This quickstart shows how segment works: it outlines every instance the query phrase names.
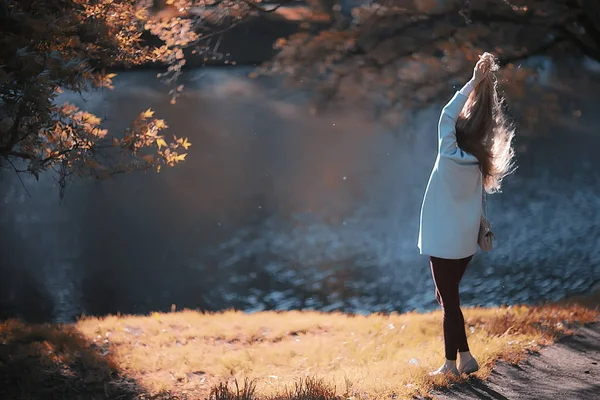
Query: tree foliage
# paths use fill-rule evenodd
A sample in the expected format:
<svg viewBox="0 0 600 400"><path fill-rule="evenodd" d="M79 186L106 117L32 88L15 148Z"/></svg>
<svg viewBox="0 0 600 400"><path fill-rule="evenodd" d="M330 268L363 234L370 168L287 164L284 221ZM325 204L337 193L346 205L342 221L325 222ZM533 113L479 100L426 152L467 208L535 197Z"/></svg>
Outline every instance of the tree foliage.
<svg viewBox="0 0 600 400"><path fill-rule="evenodd" d="M268 10L261 7L261 1L248 0L0 0L0 166L9 167L20 173L28 173L38 177L41 172L51 169L58 173L62 190L71 175L105 178L117 173L172 166L184 160L191 143L185 138L167 139L163 132L168 127L165 121L154 117L152 109L142 112L126 131L111 135L103 128L100 118L71 104L59 104L56 99L63 90L79 92L101 88L112 89L113 73L105 73L106 69L154 64L165 65L166 71L157 75L173 87L170 92L174 104L184 85L175 85L186 63L185 50L197 57L225 58L218 48L222 33L238 25L249 16L258 12L268 13L293 0L284 0ZM159 44L144 39L144 35L153 35L158 38Z"/></svg>
<svg viewBox="0 0 600 400"><path fill-rule="evenodd" d="M41 172L51 169L57 172L62 189L71 175L103 178L122 172L172 166L185 159L190 143L186 138L168 140L162 131L167 128L165 121L155 118L152 110L143 111L125 132L110 136L102 126L100 118L71 104L59 104L56 99L63 90L78 92L99 88L112 89L113 73L106 73L104 69L117 65L132 66L161 61L173 56L170 52L143 45L141 37L148 20L148 11L131 0L119 1L56 0L52 1L20 0L1 0L0 5L0 162L3 167L9 166L18 172L28 173L38 177Z"/></svg>
<svg viewBox="0 0 600 400"><path fill-rule="evenodd" d="M298 87L312 89L321 94L317 108L333 99L359 101L365 107L396 112L396 108L409 109L428 104L447 95L467 78L478 55L486 51L494 52L504 67L500 74L504 90L516 110L515 116L525 122L536 123L543 109L550 112L557 108L557 97L552 93L524 84L536 81L539 69L534 56L585 56L600 61L600 3L594 0L376 0L369 1L337 0L286 0L263 2L259 0L216 1L198 6L198 2L187 0L166 1L178 5L174 8L185 11L179 14L199 34L191 44L207 57L220 57L212 40L254 13L276 12L280 6L304 7L327 16L329 23L323 24L322 19L307 17L303 29L290 37L280 38L275 44L278 53L261 67L260 72L268 74L282 74ZM203 12L190 12L195 7Z"/></svg>
<svg viewBox="0 0 600 400"><path fill-rule="evenodd" d="M111 88L114 74L104 72L114 66L165 65L166 71L158 76L172 86L173 103L184 88L176 83L189 57L228 60L219 48L222 35L254 15L280 12L282 6L301 6L329 17L329 23L316 26L308 19L299 32L276 42L277 54L260 69L263 73L284 75L299 86L318 90L324 100L341 99L363 100L362 104L388 110L400 105L405 108L427 104L450 91L470 74L474 62L483 51L491 51L499 55L507 94L513 101L524 94L524 82L536 78L535 64L521 67L520 61L539 55L577 54L600 60L600 3L594 0L384 0L365 1L327 0L285 0L264 2L259 0L0 0L0 164L36 176L49 168L58 171L62 185L70 175L102 177L128 171L172 166L185 159L190 143L186 138L165 138L166 122L154 117L152 110L143 111L126 132L109 135L98 117L71 104L58 104L57 97L63 89L78 92L96 88ZM519 107L530 120L539 115L539 107L530 101L530 107ZM539 92L540 99L554 101L552 95ZM144 35L158 38L158 44L144 39Z"/></svg>
<svg viewBox="0 0 600 400"><path fill-rule="evenodd" d="M283 73L296 83L321 90L325 98L364 99L370 104L387 108L402 104L403 108L428 104L441 96L447 96L454 85L462 84L471 72L478 55L486 51L495 52L504 67L501 76L506 93L513 100L521 99L527 87L522 83L536 79L536 64L520 62L538 55L563 56L584 55L600 62L600 2L592 0L379 0L365 2L340 17L347 19L317 33L301 32L278 43L279 54L263 68L267 73ZM530 101L529 106L522 104L518 107L532 119L541 111ZM555 100L552 95L539 93L539 98L547 103ZM339 10L344 1L337 1Z"/></svg>

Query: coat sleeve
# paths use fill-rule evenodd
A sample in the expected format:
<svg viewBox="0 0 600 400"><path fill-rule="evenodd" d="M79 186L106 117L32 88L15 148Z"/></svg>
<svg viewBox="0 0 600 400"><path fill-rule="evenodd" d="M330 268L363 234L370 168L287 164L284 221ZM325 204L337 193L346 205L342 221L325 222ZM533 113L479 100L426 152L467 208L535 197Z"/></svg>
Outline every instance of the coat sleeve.
<svg viewBox="0 0 600 400"><path fill-rule="evenodd" d="M470 94L473 89L473 83L469 82L459 91L455 95L443 109L439 120L438 129L438 134L439 138L438 149L440 155L453 155L457 153L458 149L456 138L456 121Z"/></svg>

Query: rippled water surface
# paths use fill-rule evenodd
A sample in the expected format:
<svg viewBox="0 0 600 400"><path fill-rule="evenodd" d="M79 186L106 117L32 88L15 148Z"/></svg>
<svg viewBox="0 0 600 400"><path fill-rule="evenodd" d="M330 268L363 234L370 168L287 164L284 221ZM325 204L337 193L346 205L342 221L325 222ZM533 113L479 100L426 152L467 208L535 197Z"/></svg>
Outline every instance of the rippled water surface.
<svg viewBox="0 0 600 400"><path fill-rule="evenodd" d="M2 256L0 292L1 316L19 316L35 319L71 320L81 314L136 313L168 309L172 306L214 310L233 307L249 310L303 308L357 311L429 309L435 306L427 259L418 255L416 240L420 202L435 155L437 108L413 115L414 124L391 129L363 114L360 108L333 111L321 116L310 115L297 98L274 88L274 83L246 79L244 69L189 71L184 95L174 107L152 71L121 74L114 92L94 92L83 97L65 94L65 100L76 102L107 119L108 129L122 129L141 111L151 106L170 126L173 133L188 136L193 144L185 164L158 174L124 175L108 182L73 181L61 206L52 175L41 176L40 183L25 179L30 198L17 179L4 170L0 186L2 238L0 248ZM489 198L489 215L499 240L493 253L476 256L463 281L463 303L484 305L546 301L587 289L600 279L600 201L599 116L598 84L591 78L584 82L560 84L577 85L582 97L564 101L564 117L532 136L517 138L519 171L508 179L503 193ZM581 118L570 117L575 109L582 111Z"/></svg>

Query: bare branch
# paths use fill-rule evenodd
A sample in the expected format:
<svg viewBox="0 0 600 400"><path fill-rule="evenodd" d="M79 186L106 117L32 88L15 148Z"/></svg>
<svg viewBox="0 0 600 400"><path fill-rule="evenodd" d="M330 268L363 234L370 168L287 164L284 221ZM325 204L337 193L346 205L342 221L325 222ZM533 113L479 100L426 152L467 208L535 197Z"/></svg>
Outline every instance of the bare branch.
<svg viewBox="0 0 600 400"><path fill-rule="evenodd" d="M251 0L240 0L240 1L248 6L253 9L262 13L272 13L276 11L280 8L284 6L286 6L292 3L297 2L297 0L283 0L279 2L280 3L274 6L274 7L269 9L262 7L255 2Z"/></svg>
<svg viewBox="0 0 600 400"><path fill-rule="evenodd" d="M7 158L7 162L10 164L17 176L26 193L30 198L31 196L31 195L26 186L23 180L22 181L21 173L25 171L18 170L14 164L11 160Z"/></svg>

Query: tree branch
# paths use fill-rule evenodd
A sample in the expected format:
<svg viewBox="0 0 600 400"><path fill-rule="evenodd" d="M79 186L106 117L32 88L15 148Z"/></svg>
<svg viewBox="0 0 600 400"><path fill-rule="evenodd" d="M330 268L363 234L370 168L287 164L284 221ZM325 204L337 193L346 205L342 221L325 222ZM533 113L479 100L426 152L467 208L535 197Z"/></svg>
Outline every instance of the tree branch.
<svg viewBox="0 0 600 400"><path fill-rule="evenodd" d="M12 152L8 153L6 157L14 157L24 159L33 160L34 158L32 155L27 153L15 151L10 151Z"/></svg>
<svg viewBox="0 0 600 400"><path fill-rule="evenodd" d="M498 58L498 61L501 66L504 66L508 64L523 60L530 57L538 55L542 55L546 53L557 46L561 43L567 42L568 40L562 37L556 37L548 42L543 44L538 47L533 49L529 48L525 51L515 53L511 55Z"/></svg>
<svg viewBox="0 0 600 400"><path fill-rule="evenodd" d="M7 160L12 167L24 189L28 196L31 197L31 195L23 181L21 176L20 173L25 171L21 171L17 169L13 162L9 159L7 159Z"/></svg>
<svg viewBox="0 0 600 400"><path fill-rule="evenodd" d="M575 45L582 53L600 62L600 48L591 46L584 41L579 36L568 29L564 26L556 26L555 29L567 39L571 43Z"/></svg>
<svg viewBox="0 0 600 400"><path fill-rule="evenodd" d="M280 3L271 9L267 9L263 7L262 7L253 1L251 0L241 0L241 2L245 4L251 8L262 13L272 13L276 11L278 9L282 7L290 4L296 1L297 0L281 0Z"/></svg>

